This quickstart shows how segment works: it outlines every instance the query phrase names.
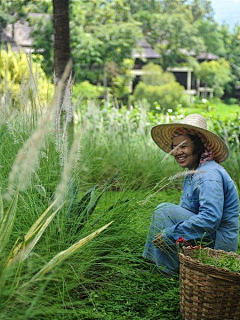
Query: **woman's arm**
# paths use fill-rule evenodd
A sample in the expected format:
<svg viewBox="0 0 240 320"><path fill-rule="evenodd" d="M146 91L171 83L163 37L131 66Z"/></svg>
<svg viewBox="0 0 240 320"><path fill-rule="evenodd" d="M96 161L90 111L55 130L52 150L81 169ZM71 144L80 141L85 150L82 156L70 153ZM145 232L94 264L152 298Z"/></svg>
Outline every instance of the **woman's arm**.
<svg viewBox="0 0 240 320"><path fill-rule="evenodd" d="M175 242L179 237L183 237L186 241L197 239L201 239L204 235L206 233L211 235L216 231L221 221L223 213L224 199L224 194L223 185L221 181L211 180L207 180L197 184L197 192L199 203L199 209L198 213L187 220L179 223L171 227L164 229L161 234L163 239L166 243Z"/></svg>

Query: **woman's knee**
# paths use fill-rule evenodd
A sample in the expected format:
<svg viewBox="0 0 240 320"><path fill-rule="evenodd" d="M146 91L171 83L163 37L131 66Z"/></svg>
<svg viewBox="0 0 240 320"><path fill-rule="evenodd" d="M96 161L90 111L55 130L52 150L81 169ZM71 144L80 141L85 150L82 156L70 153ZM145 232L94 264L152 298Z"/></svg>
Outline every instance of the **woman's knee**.
<svg viewBox="0 0 240 320"><path fill-rule="evenodd" d="M162 203L158 205L154 211L152 216L152 220L157 221L165 221L169 219L169 212L175 211L174 210L174 205L170 203Z"/></svg>
<svg viewBox="0 0 240 320"><path fill-rule="evenodd" d="M162 203L158 205L154 211L154 215L158 216L162 216L162 215L164 216L170 212L174 211L176 210L176 206L175 204L164 202L166 203Z"/></svg>

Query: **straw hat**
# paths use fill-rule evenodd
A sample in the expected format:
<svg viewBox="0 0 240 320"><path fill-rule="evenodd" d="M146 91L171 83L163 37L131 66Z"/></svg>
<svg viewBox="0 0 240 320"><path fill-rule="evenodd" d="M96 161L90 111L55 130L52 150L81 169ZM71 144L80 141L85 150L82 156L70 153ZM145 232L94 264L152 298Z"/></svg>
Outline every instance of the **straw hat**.
<svg viewBox="0 0 240 320"><path fill-rule="evenodd" d="M220 137L213 133L207 130L207 124L206 119L202 116L198 114L191 114L184 118L181 122L177 123L167 124L161 124L156 126L152 128L151 133L153 139L158 146L163 150L168 153L171 151L171 147L174 133L177 129L192 129L199 133L202 140L204 144L207 148L211 150L214 158L218 162L223 162L228 156L228 147Z"/></svg>

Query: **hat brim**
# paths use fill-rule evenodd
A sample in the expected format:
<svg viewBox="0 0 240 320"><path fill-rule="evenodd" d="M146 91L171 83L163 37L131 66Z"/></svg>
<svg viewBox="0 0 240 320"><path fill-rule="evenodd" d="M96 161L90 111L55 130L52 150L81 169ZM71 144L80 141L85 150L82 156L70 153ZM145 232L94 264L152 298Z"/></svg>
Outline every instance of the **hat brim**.
<svg viewBox="0 0 240 320"><path fill-rule="evenodd" d="M152 138L157 145L164 151L168 153L171 152L174 133L178 128L194 129L196 131L200 133L205 137L207 145L212 152L213 156L216 161L220 163L227 159L229 152L228 148L224 141L220 137L213 133L205 129L194 126L188 124L178 123L173 123L171 124L161 124L156 126L152 128L151 133Z"/></svg>

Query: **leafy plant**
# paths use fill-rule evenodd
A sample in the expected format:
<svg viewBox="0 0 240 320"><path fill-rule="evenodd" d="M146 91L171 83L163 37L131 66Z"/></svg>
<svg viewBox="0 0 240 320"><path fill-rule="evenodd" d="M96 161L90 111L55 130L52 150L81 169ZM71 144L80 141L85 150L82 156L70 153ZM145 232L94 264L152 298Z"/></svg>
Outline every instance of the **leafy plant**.
<svg viewBox="0 0 240 320"><path fill-rule="evenodd" d="M168 83L161 86L146 85L142 82L139 82L134 91L134 100L136 101L140 100L145 99L149 102L153 110L154 102L158 102L161 107L161 112L166 113L168 109L176 110L177 106L181 104L187 106L187 99L186 95L184 91L184 87L179 84L180 83L174 82Z"/></svg>
<svg viewBox="0 0 240 320"><path fill-rule="evenodd" d="M22 273L24 272L24 268L23 264L26 259L28 259L35 246L39 241L43 233L59 211L60 207L56 208L52 214L50 209L53 209L56 204L57 200L51 204L30 228L24 236L18 238L10 250L9 247L9 242L15 220L17 206L18 192L15 196L7 211L3 212L3 203L1 197L0 210L1 214L0 227L0 267L0 292L5 292L5 285L9 286L9 280L8 278L14 269L15 275L11 281L12 295L16 291L24 287L28 286L34 281L38 280L43 275L50 272L54 268L72 255L80 248L108 227L113 222L111 222L84 238L76 242L67 249L57 254L48 262L34 275L24 283L22 283ZM83 205L82 210L87 209ZM7 297L8 300L11 297Z"/></svg>
<svg viewBox="0 0 240 320"><path fill-rule="evenodd" d="M235 255L227 253L223 253L220 255L209 255L208 251L200 248L200 249L195 250L193 257L200 261L201 262L207 265L211 265L228 270L233 272L237 272L240 273L240 256Z"/></svg>
<svg viewBox="0 0 240 320"><path fill-rule="evenodd" d="M48 80L45 73L41 67L40 63L35 62L23 52L13 52L9 46L8 50L0 49L0 81L0 93L8 97L10 95L15 106L21 109L23 104L26 109L26 106L31 107L36 110L39 106L45 105L49 98L51 98L53 94L53 86ZM24 96L22 94L24 90Z"/></svg>

